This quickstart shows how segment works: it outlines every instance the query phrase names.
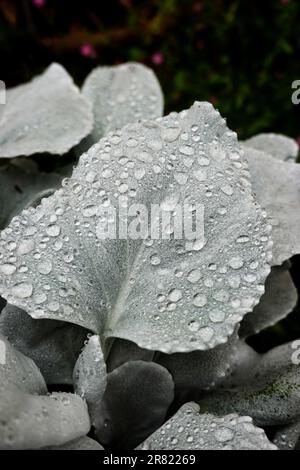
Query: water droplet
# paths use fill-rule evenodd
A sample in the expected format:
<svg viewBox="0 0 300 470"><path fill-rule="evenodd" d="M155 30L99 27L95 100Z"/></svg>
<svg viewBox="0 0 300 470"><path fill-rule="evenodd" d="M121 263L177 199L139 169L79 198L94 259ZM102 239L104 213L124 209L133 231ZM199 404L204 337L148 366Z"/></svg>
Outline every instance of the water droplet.
<svg viewBox="0 0 300 470"><path fill-rule="evenodd" d="M4 275L8 275L9 276L15 273L16 269L16 266L12 264L8 263L6 263L0 266L0 270Z"/></svg>
<svg viewBox="0 0 300 470"><path fill-rule="evenodd" d="M232 186L230 184L224 183L226 184L223 184L220 188L223 193L229 196L231 196L232 195L234 191Z"/></svg>
<svg viewBox="0 0 300 470"><path fill-rule="evenodd" d="M23 299L31 297L33 291L33 287L32 284L28 283L19 283L12 287L11 292L12 290L12 294L21 299Z"/></svg>
<svg viewBox="0 0 300 470"><path fill-rule="evenodd" d="M201 276L201 273L199 269L193 269L188 273L187 280L192 283L194 283L200 280Z"/></svg>
<svg viewBox="0 0 300 470"><path fill-rule="evenodd" d="M47 227L46 231L49 236L53 237L57 237L60 233L61 230L59 226L57 225L51 225Z"/></svg>
<svg viewBox="0 0 300 470"><path fill-rule="evenodd" d="M182 298L182 294L180 290L176 289L173 289L169 292L168 297L171 302L177 302Z"/></svg>
<svg viewBox="0 0 300 470"><path fill-rule="evenodd" d="M193 304L197 307L202 307L206 305L207 301L207 297L203 294L196 294L193 299Z"/></svg>
<svg viewBox="0 0 300 470"><path fill-rule="evenodd" d="M44 260L38 264L37 268L40 273L45 275L49 274L52 270L52 262L49 260Z"/></svg>
<svg viewBox="0 0 300 470"><path fill-rule="evenodd" d="M229 260L229 264L232 269L240 269L243 265L244 264L242 259L239 257L234 257Z"/></svg>

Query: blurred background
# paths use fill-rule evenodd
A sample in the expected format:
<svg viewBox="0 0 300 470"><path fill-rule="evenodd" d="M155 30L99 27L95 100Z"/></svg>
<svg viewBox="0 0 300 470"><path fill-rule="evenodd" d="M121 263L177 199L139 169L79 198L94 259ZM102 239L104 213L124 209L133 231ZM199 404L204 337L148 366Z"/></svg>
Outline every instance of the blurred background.
<svg viewBox="0 0 300 470"><path fill-rule="evenodd" d="M0 44L1 58L0 77L10 87L28 80L41 71L53 60L64 65L79 85L92 68L100 64L116 64L127 61L140 61L154 69L163 87L166 103L166 112L189 107L194 100L209 100L227 117L229 126L243 138L262 131L282 132L300 140L300 107L291 103L291 82L300 78L300 2L296 0L249 1L237 0L154 0L150 1L124 0L96 1L30 0L0 0Z"/></svg>
<svg viewBox="0 0 300 470"><path fill-rule="evenodd" d="M291 104L292 82L300 78L300 0L227 0L114 0L104 1L22 0L0 0L0 49L1 53L0 78L9 87L25 82L41 72L53 61L61 63L80 86L88 73L97 65L111 65L129 61L140 61L153 69L160 80L165 96L165 111L178 110L189 107L195 100L207 100L212 102L227 119L229 127L238 132L241 139L260 132L278 132L296 138L300 146L300 105ZM250 341L260 351L300 336L300 305L294 312L279 324L262 332ZM300 292L300 255L293 260L292 274Z"/></svg>

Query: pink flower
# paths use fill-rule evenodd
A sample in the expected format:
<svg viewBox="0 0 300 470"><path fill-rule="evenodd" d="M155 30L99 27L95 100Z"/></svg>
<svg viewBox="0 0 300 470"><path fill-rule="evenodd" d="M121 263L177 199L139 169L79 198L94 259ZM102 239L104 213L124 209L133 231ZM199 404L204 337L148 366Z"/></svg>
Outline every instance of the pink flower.
<svg viewBox="0 0 300 470"><path fill-rule="evenodd" d="M157 65L161 65L164 61L164 56L162 52L158 51L151 56L151 60L153 64Z"/></svg>
<svg viewBox="0 0 300 470"><path fill-rule="evenodd" d="M299 149L300 149L300 134L296 139Z"/></svg>
<svg viewBox="0 0 300 470"><path fill-rule="evenodd" d="M83 57L90 58L95 58L97 55L95 48L90 44L88 43L84 43L80 48L80 53Z"/></svg>
<svg viewBox="0 0 300 470"><path fill-rule="evenodd" d="M38 8L41 8L45 6L46 4L46 0L32 0L33 5Z"/></svg>

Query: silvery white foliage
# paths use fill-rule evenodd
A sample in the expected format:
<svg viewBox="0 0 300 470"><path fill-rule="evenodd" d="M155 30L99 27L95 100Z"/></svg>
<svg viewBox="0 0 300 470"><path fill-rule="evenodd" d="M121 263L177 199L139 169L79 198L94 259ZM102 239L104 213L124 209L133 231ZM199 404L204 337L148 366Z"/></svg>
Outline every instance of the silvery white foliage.
<svg viewBox="0 0 300 470"><path fill-rule="evenodd" d="M35 320L24 311L14 306L7 304L0 314L0 331L10 342L16 349L35 361L45 379L47 384L73 384L73 371L75 363L87 336L88 331L76 325L59 321L51 320Z"/></svg>
<svg viewBox="0 0 300 470"><path fill-rule="evenodd" d="M0 167L0 227L1 229L8 225L12 218L19 213L25 208L38 204L43 197L46 197L53 193L61 184L62 176L52 173L44 173L39 171L37 166L34 162L20 158L9 161Z"/></svg>
<svg viewBox="0 0 300 470"><path fill-rule="evenodd" d="M73 379L75 392L85 400L88 406L92 424L95 425L95 421L100 412L101 403L107 384L107 374L106 367L103 356L99 336L93 335L88 340L75 365Z"/></svg>
<svg viewBox="0 0 300 470"><path fill-rule="evenodd" d="M61 65L54 63L47 68L45 72L28 83L8 90L6 102L0 128L0 158L9 158L46 152L56 154L64 154L81 141L91 131L93 123L91 106L87 99L82 95L70 76Z"/></svg>
<svg viewBox="0 0 300 470"><path fill-rule="evenodd" d="M262 330L273 325L286 317L293 310L297 303L298 297L297 289L294 284L289 271L290 263L286 262L281 266L277 266L273 267L266 281L265 288L265 292L261 298L259 304L254 307L253 311L247 314L242 321L239 330L239 336L245 338L258 333Z"/></svg>
<svg viewBox="0 0 300 470"><path fill-rule="evenodd" d="M247 367L247 374L236 374L236 381L232 380L231 386L219 391L213 392L205 397L200 402L202 409L212 411L221 415L234 412L241 414L250 414L256 424L262 426L276 426L285 425L300 419L300 365L294 364L292 360L294 350L291 342L273 349L262 355L257 355L256 363L252 362L251 367ZM244 382L240 379L244 376Z"/></svg>
<svg viewBox="0 0 300 470"><path fill-rule="evenodd" d="M2 232L0 244L0 293L11 303L25 310L35 318L47 318L73 322L99 334L104 342L114 336L132 341L144 348L168 353L210 349L227 341L239 321L260 300L271 257L270 226L266 224L265 216L253 198L246 163L241 155L235 134L228 130L224 121L209 103L195 103L189 110L171 114L156 121L146 121L128 126L107 136L83 155L71 178L65 182L64 187L46 200L38 208L25 211ZM160 203L165 211L172 211L175 203L187 202L204 206L206 239L181 244L176 240L99 240L99 210L109 203L117 208L119 195L126 196L134 203ZM126 183L119 180L118 176L122 171L127 173ZM26 265L26 273L19 269L21 265ZM13 254L15 262L10 261Z"/></svg>
<svg viewBox="0 0 300 470"><path fill-rule="evenodd" d="M132 62L120 65L108 67L97 67L89 74L84 83L82 89L82 93L90 102L93 109L94 121L94 125L92 133L88 139L89 146L97 142L110 131L123 127L128 124L144 119L154 119L163 115L163 95L158 81L152 70L141 64Z"/></svg>
<svg viewBox="0 0 300 470"><path fill-rule="evenodd" d="M36 449L47 446L60 445L84 435L89 431L90 423L86 405L80 397L71 394L61 393L54 393L46 396L47 390L46 385L40 372L31 359L27 358L11 346L1 334L0 339L5 345L5 360L0 362L0 449Z"/></svg>
<svg viewBox="0 0 300 470"><path fill-rule="evenodd" d="M236 414L232 414L221 417L217 417L211 414L203 414L199 413L199 406L194 403L187 403L163 426L146 440L143 444L139 446L140 450L204 450L276 450L277 448L274 444L270 443L263 430L254 426L250 417L241 417Z"/></svg>
<svg viewBox="0 0 300 470"><path fill-rule="evenodd" d="M250 148L244 147L245 155L249 165L253 189L260 204L267 212L273 227L272 236L274 243L272 265L279 265L290 258L294 255L300 253L300 212L299 208L300 202L300 164L289 163L274 159L272 156L260 151Z"/></svg>
<svg viewBox="0 0 300 470"><path fill-rule="evenodd" d="M281 134L266 133L262 133L254 136L247 140L242 143L249 147L269 154L279 160L289 162L295 162L298 155L299 149L297 142L293 139Z"/></svg>
<svg viewBox="0 0 300 470"><path fill-rule="evenodd" d="M300 420L295 423L290 424L280 429L276 434L274 438L274 444L281 450L291 450L296 449L298 443L299 447L300 433Z"/></svg>

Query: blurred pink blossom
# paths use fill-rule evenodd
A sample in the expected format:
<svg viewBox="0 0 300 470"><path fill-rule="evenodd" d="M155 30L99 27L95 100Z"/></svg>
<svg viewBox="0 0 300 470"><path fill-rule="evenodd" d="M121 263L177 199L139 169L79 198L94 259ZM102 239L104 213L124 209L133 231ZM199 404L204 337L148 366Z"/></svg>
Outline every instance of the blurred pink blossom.
<svg viewBox="0 0 300 470"><path fill-rule="evenodd" d="M161 65L164 61L164 56L162 52L158 51L159 52L155 52L151 57L151 60L153 64L157 65Z"/></svg>
<svg viewBox="0 0 300 470"><path fill-rule="evenodd" d="M300 134L296 139L299 149L300 149Z"/></svg>
<svg viewBox="0 0 300 470"><path fill-rule="evenodd" d="M86 44L82 44L80 48L80 54L85 57L88 58L95 58L97 55L95 48L90 44L88 43L84 43Z"/></svg>
<svg viewBox="0 0 300 470"><path fill-rule="evenodd" d="M33 5L39 8L41 8L45 6L46 4L46 0L32 0Z"/></svg>

